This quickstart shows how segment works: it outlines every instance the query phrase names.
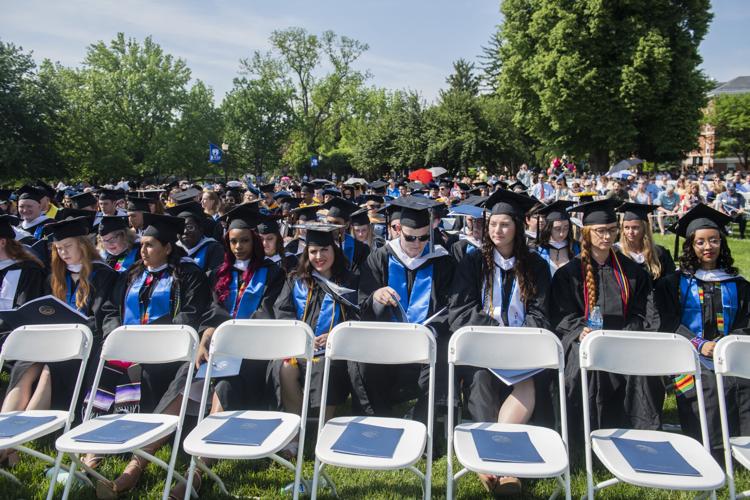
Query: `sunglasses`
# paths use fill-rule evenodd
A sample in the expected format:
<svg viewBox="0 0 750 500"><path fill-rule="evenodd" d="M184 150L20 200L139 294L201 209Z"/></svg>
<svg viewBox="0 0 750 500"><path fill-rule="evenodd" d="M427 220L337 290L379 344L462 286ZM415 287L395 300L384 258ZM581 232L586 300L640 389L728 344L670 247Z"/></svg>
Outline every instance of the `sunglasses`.
<svg viewBox="0 0 750 500"><path fill-rule="evenodd" d="M402 235L407 242L413 242L419 240L417 241L424 242L429 241L430 237L430 234L423 235L419 236L402 234Z"/></svg>

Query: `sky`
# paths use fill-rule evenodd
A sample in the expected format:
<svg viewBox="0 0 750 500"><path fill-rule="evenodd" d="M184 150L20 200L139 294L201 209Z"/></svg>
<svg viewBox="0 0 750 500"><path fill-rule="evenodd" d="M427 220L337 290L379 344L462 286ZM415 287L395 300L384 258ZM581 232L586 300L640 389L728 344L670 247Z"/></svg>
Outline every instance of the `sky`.
<svg viewBox="0 0 750 500"><path fill-rule="evenodd" d="M0 39L32 51L38 61L48 58L68 66L79 66L84 59L88 45L100 40L109 41L120 31L139 40L150 35L167 52L185 60L192 71L192 76L203 81L213 88L217 102L232 88L232 79L238 74L240 59L250 57L256 49L265 52L270 48L268 37L273 30L299 26L313 33L329 30L367 43L369 48L355 66L371 72L370 84L385 88L418 90L428 102L436 98L457 58L475 60L501 20L498 0L222 0L23 0L4 7L0 22ZM746 36L750 22L750 0L713 0L714 22L700 49L704 60L703 67L708 76L722 82L741 75L750 75L750 39Z"/></svg>

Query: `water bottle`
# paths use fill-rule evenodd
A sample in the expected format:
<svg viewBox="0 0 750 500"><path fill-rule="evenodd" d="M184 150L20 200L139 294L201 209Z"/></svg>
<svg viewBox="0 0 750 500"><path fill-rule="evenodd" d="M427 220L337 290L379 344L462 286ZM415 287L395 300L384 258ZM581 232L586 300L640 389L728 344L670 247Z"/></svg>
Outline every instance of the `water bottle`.
<svg viewBox="0 0 750 500"><path fill-rule="evenodd" d="M589 313L587 323L587 327L593 331L597 330L601 330L603 327L603 318L599 306L594 306Z"/></svg>

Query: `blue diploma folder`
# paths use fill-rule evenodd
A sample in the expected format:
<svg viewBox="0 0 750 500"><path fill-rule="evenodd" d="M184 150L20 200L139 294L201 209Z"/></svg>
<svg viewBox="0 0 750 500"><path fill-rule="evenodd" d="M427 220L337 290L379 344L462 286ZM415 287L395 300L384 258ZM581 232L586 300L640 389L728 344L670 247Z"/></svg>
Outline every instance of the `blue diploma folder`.
<svg viewBox="0 0 750 500"><path fill-rule="evenodd" d="M55 416L36 416L12 415L0 420L0 438L11 438L51 421L55 419Z"/></svg>
<svg viewBox="0 0 750 500"><path fill-rule="evenodd" d="M133 438L138 436L159 426L161 424L154 422L144 422L125 419L118 419L89 432L80 435L73 438L76 442L105 443L122 444Z"/></svg>
<svg viewBox="0 0 750 500"><path fill-rule="evenodd" d="M505 432L480 429L470 429L479 456L482 460L497 462L532 463L543 463L544 461L532 443L527 432Z"/></svg>
<svg viewBox="0 0 750 500"><path fill-rule="evenodd" d="M230 417L220 426L202 439L205 443L238 445L257 446L261 445L268 437L281 423L282 419L253 419L237 417Z"/></svg>
<svg viewBox="0 0 750 500"><path fill-rule="evenodd" d="M702 476L699 472L690 465L674 448L672 444L666 441L658 442L644 441L624 438L612 437L611 440L632 468L638 472L673 475Z"/></svg>
<svg viewBox="0 0 750 500"><path fill-rule="evenodd" d="M242 362L242 358L226 357L221 357L217 356L214 360L214 364L212 372L212 378L231 377L239 374ZM205 379L208 366L208 362L201 364L195 375L194 379Z"/></svg>
<svg viewBox="0 0 750 500"><path fill-rule="evenodd" d="M490 371L500 380L506 385L511 386L532 377L544 369L518 370L491 369Z"/></svg>
<svg viewBox="0 0 750 500"><path fill-rule="evenodd" d="M372 425L355 422L350 422L332 447L334 451L347 454L383 458L392 458L396 448L403 434L403 429L398 429Z"/></svg>

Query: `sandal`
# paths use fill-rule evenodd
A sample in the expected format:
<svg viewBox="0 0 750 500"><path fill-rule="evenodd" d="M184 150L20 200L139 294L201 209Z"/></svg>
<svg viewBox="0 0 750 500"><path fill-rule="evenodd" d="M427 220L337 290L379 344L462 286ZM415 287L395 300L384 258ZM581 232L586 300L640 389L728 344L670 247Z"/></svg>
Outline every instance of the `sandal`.
<svg viewBox="0 0 750 500"><path fill-rule="evenodd" d="M168 496L169 500L183 500L185 496L187 483L185 482L178 482L170 491ZM202 479L201 472L196 468L193 475L192 489L199 493L202 483Z"/></svg>
<svg viewBox="0 0 750 500"><path fill-rule="evenodd" d="M19 463L20 459L18 452L14 449L7 449L3 451L2 456L0 456L0 467L9 468L9 469L15 467Z"/></svg>
<svg viewBox="0 0 750 500"><path fill-rule="evenodd" d="M498 478L494 492L495 496L505 496L520 495L522 491L522 487L521 482L518 478L514 477L502 477Z"/></svg>
<svg viewBox="0 0 750 500"><path fill-rule="evenodd" d="M96 486L96 495L98 499L106 499L110 500L118 498L119 496L132 490L136 487L145 467L138 458L133 458L119 477L115 481L105 480L98 480Z"/></svg>
<svg viewBox="0 0 750 500"><path fill-rule="evenodd" d="M494 494L498 484L499 477L497 476L485 474L477 474L477 475L485 489L487 491L492 494Z"/></svg>
<svg viewBox="0 0 750 500"><path fill-rule="evenodd" d="M97 469L104 459L104 456L91 454L87 454L81 462L89 468L93 470Z"/></svg>

